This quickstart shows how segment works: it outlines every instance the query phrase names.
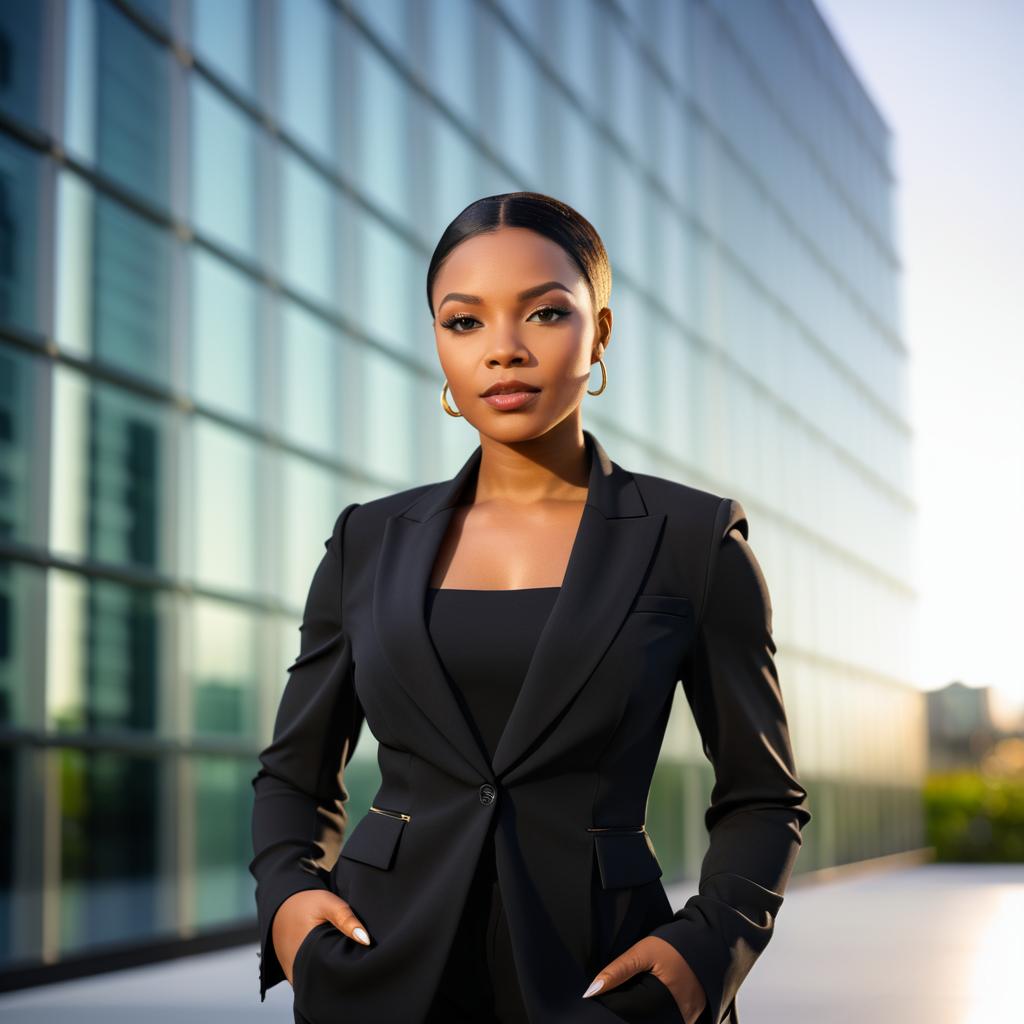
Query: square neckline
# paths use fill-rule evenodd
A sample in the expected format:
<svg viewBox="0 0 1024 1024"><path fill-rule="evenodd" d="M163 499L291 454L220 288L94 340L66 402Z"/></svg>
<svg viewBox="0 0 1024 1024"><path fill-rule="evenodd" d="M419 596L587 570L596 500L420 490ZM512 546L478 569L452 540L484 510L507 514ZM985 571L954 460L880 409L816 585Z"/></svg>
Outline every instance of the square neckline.
<svg viewBox="0 0 1024 1024"><path fill-rule="evenodd" d="M551 586L547 587L509 588L464 588L442 587L428 587L428 591L433 592L444 592L467 593L518 593L542 591L554 591L561 590L562 586Z"/></svg>

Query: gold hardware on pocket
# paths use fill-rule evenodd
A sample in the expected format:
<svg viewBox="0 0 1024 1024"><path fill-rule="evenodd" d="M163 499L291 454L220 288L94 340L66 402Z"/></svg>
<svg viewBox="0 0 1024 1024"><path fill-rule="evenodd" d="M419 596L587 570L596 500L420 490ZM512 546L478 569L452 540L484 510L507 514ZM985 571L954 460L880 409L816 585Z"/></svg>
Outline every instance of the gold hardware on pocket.
<svg viewBox="0 0 1024 1024"><path fill-rule="evenodd" d="M410 815L395 811L384 809L371 805L369 809L376 813L392 817L399 818L405 821L410 821L411 819Z"/></svg>

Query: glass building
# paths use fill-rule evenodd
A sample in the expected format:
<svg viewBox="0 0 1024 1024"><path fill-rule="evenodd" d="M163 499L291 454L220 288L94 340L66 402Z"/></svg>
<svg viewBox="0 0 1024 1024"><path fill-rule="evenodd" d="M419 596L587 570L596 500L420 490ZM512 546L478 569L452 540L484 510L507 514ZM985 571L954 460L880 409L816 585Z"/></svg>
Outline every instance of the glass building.
<svg viewBox="0 0 1024 1024"><path fill-rule="evenodd" d="M269 738L309 580L342 506L453 474L478 440L470 427L445 415L425 287L426 262L444 226L475 197L522 188L552 193L577 207L602 233L613 261L615 328L606 394L585 400L585 421L618 463L740 498L751 516L751 540L771 585L778 659L797 757L814 815L797 871L915 848L923 841L918 798L925 762L925 713L908 664L915 603L906 348L901 337L890 133L810 0L531 0L6 0L0 6L0 493L2 505L0 643L0 973L95 968L111 956L158 956L170 946L255 939L249 824L256 755ZM680 687L648 817L667 881L698 874L711 775ZM350 772L353 816L361 816L376 785L375 741L366 729Z"/></svg>

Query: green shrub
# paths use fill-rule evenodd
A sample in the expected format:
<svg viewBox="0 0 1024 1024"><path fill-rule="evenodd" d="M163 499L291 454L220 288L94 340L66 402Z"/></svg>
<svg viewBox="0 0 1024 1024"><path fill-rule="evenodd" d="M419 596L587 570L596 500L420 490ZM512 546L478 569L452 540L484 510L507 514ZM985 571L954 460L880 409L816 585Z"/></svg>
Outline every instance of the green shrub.
<svg viewBox="0 0 1024 1024"><path fill-rule="evenodd" d="M935 847L937 861L970 862L1024 862L1024 779L991 777L977 772L963 772L930 775L924 787L926 830L929 844Z"/></svg>

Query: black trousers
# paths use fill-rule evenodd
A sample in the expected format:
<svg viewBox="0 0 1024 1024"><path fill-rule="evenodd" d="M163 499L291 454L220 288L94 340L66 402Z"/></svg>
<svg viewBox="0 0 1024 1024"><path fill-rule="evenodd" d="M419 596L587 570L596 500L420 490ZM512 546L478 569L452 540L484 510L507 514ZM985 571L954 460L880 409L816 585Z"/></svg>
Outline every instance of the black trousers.
<svg viewBox="0 0 1024 1024"><path fill-rule="evenodd" d="M530 1024L518 981L504 907L497 878L492 847L481 857L471 885L456 937L425 1024ZM592 997L629 1024L682 1024L683 1020L670 990L651 973L642 972L603 996L599 993Z"/></svg>

